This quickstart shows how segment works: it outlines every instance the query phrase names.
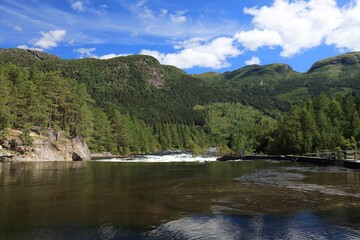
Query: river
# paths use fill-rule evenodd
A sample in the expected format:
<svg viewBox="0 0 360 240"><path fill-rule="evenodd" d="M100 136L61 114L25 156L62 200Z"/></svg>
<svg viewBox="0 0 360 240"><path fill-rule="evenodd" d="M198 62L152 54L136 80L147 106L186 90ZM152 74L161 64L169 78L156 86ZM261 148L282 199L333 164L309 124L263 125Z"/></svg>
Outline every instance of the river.
<svg viewBox="0 0 360 240"><path fill-rule="evenodd" d="M0 163L0 239L360 239L360 171L333 166L329 167L274 161L256 161L216 162L214 158L194 158L182 155L170 156L145 156L137 158L87 162Z"/></svg>

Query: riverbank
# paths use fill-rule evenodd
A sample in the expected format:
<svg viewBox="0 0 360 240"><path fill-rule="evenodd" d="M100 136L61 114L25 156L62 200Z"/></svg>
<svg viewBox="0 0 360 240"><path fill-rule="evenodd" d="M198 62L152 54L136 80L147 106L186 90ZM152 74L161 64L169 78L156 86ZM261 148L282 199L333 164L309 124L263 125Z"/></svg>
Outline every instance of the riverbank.
<svg viewBox="0 0 360 240"><path fill-rule="evenodd" d="M63 134L50 129L42 131L32 130L25 139L23 131L13 129L9 129L7 135L0 142L0 162L17 161L75 161L90 160L90 152L86 143L79 137L75 137L71 138L67 137Z"/></svg>
<svg viewBox="0 0 360 240"><path fill-rule="evenodd" d="M217 159L219 161L223 161L246 160L272 160L289 161L305 163L309 163L317 165L335 165L342 166L348 168L359 169L360 167L360 161L352 158L348 159L338 159L334 157L329 156L325 157L305 156L295 155L250 155L248 156L224 156Z"/></svg>

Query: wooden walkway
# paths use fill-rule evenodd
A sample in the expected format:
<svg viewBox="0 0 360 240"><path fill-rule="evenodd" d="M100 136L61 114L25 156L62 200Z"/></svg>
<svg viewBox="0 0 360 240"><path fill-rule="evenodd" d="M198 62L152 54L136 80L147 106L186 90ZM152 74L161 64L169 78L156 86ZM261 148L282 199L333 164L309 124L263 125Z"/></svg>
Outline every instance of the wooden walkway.
<svg viewBox="0 0 360 240"><path fill-rule="evenodd" d="M252 155L240 156L224 156L216 160L220 161L243 160L278 160L291 161L305 163L309 163L319 165L337 165L346 167L351 168L360 168L360 160L357 159L360 157L360 152L355 151L351 150L346 150L339 154L338 152L324 151L315 154L297 155L255 155L257 154Z"/></svg>

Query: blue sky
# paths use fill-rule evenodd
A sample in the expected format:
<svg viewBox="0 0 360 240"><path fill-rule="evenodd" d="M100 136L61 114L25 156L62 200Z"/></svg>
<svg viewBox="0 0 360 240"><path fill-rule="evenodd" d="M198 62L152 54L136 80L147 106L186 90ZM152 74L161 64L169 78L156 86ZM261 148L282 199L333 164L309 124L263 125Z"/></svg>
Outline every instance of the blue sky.
<svg viewBox="0 0 360 240"><path fill-rule="evenodd" d="M350 51L360 51L360 0L347 1L319 0L297 1L273 0L184 0L178 1L160 0L7 0L0 0L0 48L24 48L35 49L50 53L66 59L93 57L104 59L131 54L145 54L154 56L163 64L175 65L189 73L199 73L209 71L225 72L251 64L287 63L300 72L307 71L315 61Z"/></svg>

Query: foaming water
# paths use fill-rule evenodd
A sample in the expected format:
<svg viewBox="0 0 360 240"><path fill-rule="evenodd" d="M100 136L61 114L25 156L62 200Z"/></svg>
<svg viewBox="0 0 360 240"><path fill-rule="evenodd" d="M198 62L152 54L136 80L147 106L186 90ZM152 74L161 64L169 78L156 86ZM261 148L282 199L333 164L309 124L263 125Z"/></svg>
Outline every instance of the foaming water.
<svg viewBox="0 0 360 240"><path fill-rule="evenodd" d="M217 157L195 156L185 153L181 153L183 154L160 155L150 155L138 156L127 158L115 158L111 159L97 160L99 162L125 162L130 163L128 162L147 163L161 163L182 162L212 162L216 161Z"/></svg>

